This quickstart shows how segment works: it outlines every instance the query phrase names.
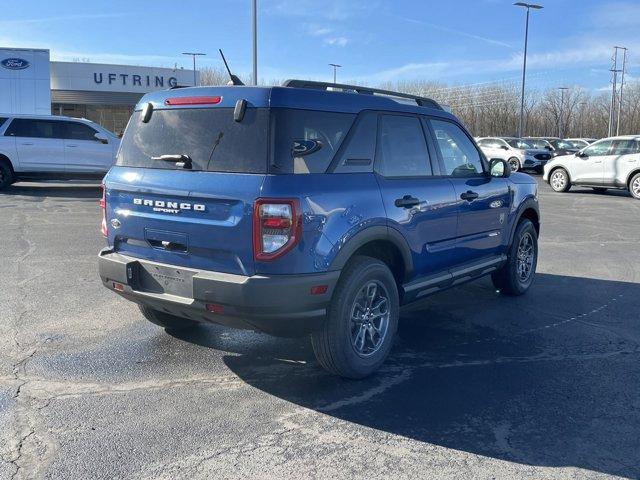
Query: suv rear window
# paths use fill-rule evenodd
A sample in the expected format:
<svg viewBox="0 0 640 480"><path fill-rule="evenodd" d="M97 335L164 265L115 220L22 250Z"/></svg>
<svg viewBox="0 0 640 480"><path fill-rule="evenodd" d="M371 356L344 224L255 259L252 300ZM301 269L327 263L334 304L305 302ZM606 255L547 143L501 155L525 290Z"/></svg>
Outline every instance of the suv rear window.
<svg viewBox="0 0 640 480"><path fill-rule="evenodd" d="M254 173L266 173L268 153L268 110L261 108L248 108L241 122L234 122L232 108L186 108L183 109L154 110L148 123L141 122L139 110L133 113L123 137L117 159L117 165L133 167L164 169L180 169L175 162L152 159L164 155L188 155L192 161L192 170L199 170L219 172Z"/></svg>
<svg viewBox="0 0 640 480"><path fill-rule="evenodd" d="M6 117L0 117L0 127L2 127L2 126L7 119Z"/></svg>
<svg viewBox="0 0 640 480"><path fill-rule="evenodd" d="M274 157L271 166L274 173L293 173L297 174L324 173L328 167L354 121L355 115L351 114L306 110L286 109L278 108L272 110L272 128L275 133Z"/></svg>

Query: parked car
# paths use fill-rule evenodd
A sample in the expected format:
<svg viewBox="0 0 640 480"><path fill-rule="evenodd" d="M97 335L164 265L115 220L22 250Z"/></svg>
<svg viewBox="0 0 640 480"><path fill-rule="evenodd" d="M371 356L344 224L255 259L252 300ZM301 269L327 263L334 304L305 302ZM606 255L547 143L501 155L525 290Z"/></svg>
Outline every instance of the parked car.
<svg viewBox="0 0 640 480"><path fill-rule="evenodd" d="M532 144L534 148L543 149L550 151L553 157L558 156L572 154L578 151L579 149L571 143L562 139L554 137L525 137L525 140Z"/></svg>
<svg viewBox="0 0 640 480"><path fill-rule="evenodd" d="M602 139L572 155L559 156L555 158L545 166L543 179L548 182L553 190L557 192L567 192L573 185L588 186L599 192L603 192L610 188L625 189L629 190L635 199L640 199L640 136L620 136Z"/></svg>
<svg viewBox="0 0 640 480"><path fill-rule="evenodd" d="M514 137L484 137L476 140L479 145L488 159L499 158L507 161L514 172L523 169L532 169L540 173L548 160L552 158L551 154L548 150L535 148L533 145L525 140Z"/></svg>
<svg viewBox="0 0 640 480"><path fill-rule="evenodd" d="M496 287L509 296L525 294L533 281L538 252L539 214L536 182L528 175L512 172L503 160L487 161L459 120L430 99L356 86L346 86L291 79L281 87L194 87L146 94L137 105L124 134L116 163L104 179L102 230L108 244L99 254L99 273L105 287L138 304L146 319L169 330L210 322L286 336L309 334L318 362L331 373L358 379L375 371L389 354L398 323L399 306L490 273Z"/></svg>
<svg viewBox="0 0 640 480"><path fill-rule="evenodd" d="M19 180L62 179L76 179L80 178L101 179L115 162L115 158L120 139L99 125L88 120L59 116L0 115L0 190Z"/></svg>
<svg viewBox="0 0 640 480"><path fill-rule="evenodd" d="M598 139L592 138L569 138L564 140L572 144L575 148L580 149L581 149L589 145L597 140Z"/></svg>

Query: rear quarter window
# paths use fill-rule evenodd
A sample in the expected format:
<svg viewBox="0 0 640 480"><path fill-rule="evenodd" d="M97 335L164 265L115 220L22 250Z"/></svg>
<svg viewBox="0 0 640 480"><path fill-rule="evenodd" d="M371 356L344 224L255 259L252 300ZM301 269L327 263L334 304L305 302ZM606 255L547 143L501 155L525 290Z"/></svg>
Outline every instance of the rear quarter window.
<svg viewBox="0 0 640 480"><path fill-rule="evenodd" d="M274 133L274 154L271 167L274 173L292 173L297 174L324 173L327 169L354 121L355 115L342 113L277 108L272 110L272 129Z"/></svg>

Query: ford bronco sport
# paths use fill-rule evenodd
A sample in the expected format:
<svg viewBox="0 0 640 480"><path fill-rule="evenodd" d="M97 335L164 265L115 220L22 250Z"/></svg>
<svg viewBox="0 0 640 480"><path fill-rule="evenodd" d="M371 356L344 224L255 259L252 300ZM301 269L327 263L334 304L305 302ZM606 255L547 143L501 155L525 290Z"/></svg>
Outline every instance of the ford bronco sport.
<svg viewBox="0 0 640 480"><path fill-rule="evenodd" d="M115 165L104 179L102 231L108 244L99 254L99 272L105 286L137 304L145 318L169 330L210 322L286 336L309 334L319 363L332 373L359 379L377 370L389 353L397 327L400 306L453 286L490 274L496 287L506 295L521 295L531 286L536 268L539 219L536 182L526 174L511 172L505 160L487 160L460 122L431 99L363 87L291 80L280 87L197 87L150 93L140 100L125 132Z"/></svg>

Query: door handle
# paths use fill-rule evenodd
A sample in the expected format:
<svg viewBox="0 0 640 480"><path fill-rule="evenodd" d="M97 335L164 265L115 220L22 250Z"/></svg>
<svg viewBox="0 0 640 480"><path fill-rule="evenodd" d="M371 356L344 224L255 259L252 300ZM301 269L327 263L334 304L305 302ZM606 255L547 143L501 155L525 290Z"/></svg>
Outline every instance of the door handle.
<svg viewBox="0 0 640 480"><path fill-rule="evenodd" d="M480 195L476 192L475 192L468 190L468 191L461 194L460 197L460 198L464 200L471 201L477 199L479 196Z"/></svg>
<svg viewBox="0 0 640 480"><path fill-rule="evenodd" d="M65 146L68 146L66 147L73 148L79 146L75 144L69 144Z"/></svg>
<svg viewBox="0 0 640 480"><path fill-rule="evenodd" d="M401 198L396 199L394 203L396 207L407 208L411 208L419 204L420 200L410 195L406 195Z"/></svg>
<svg viewBox="0 0 640 480"><path fill-rule="evenodd" d="M28 146L32 146L35 144L31 143L21 143L21 145Z"/></svg>

